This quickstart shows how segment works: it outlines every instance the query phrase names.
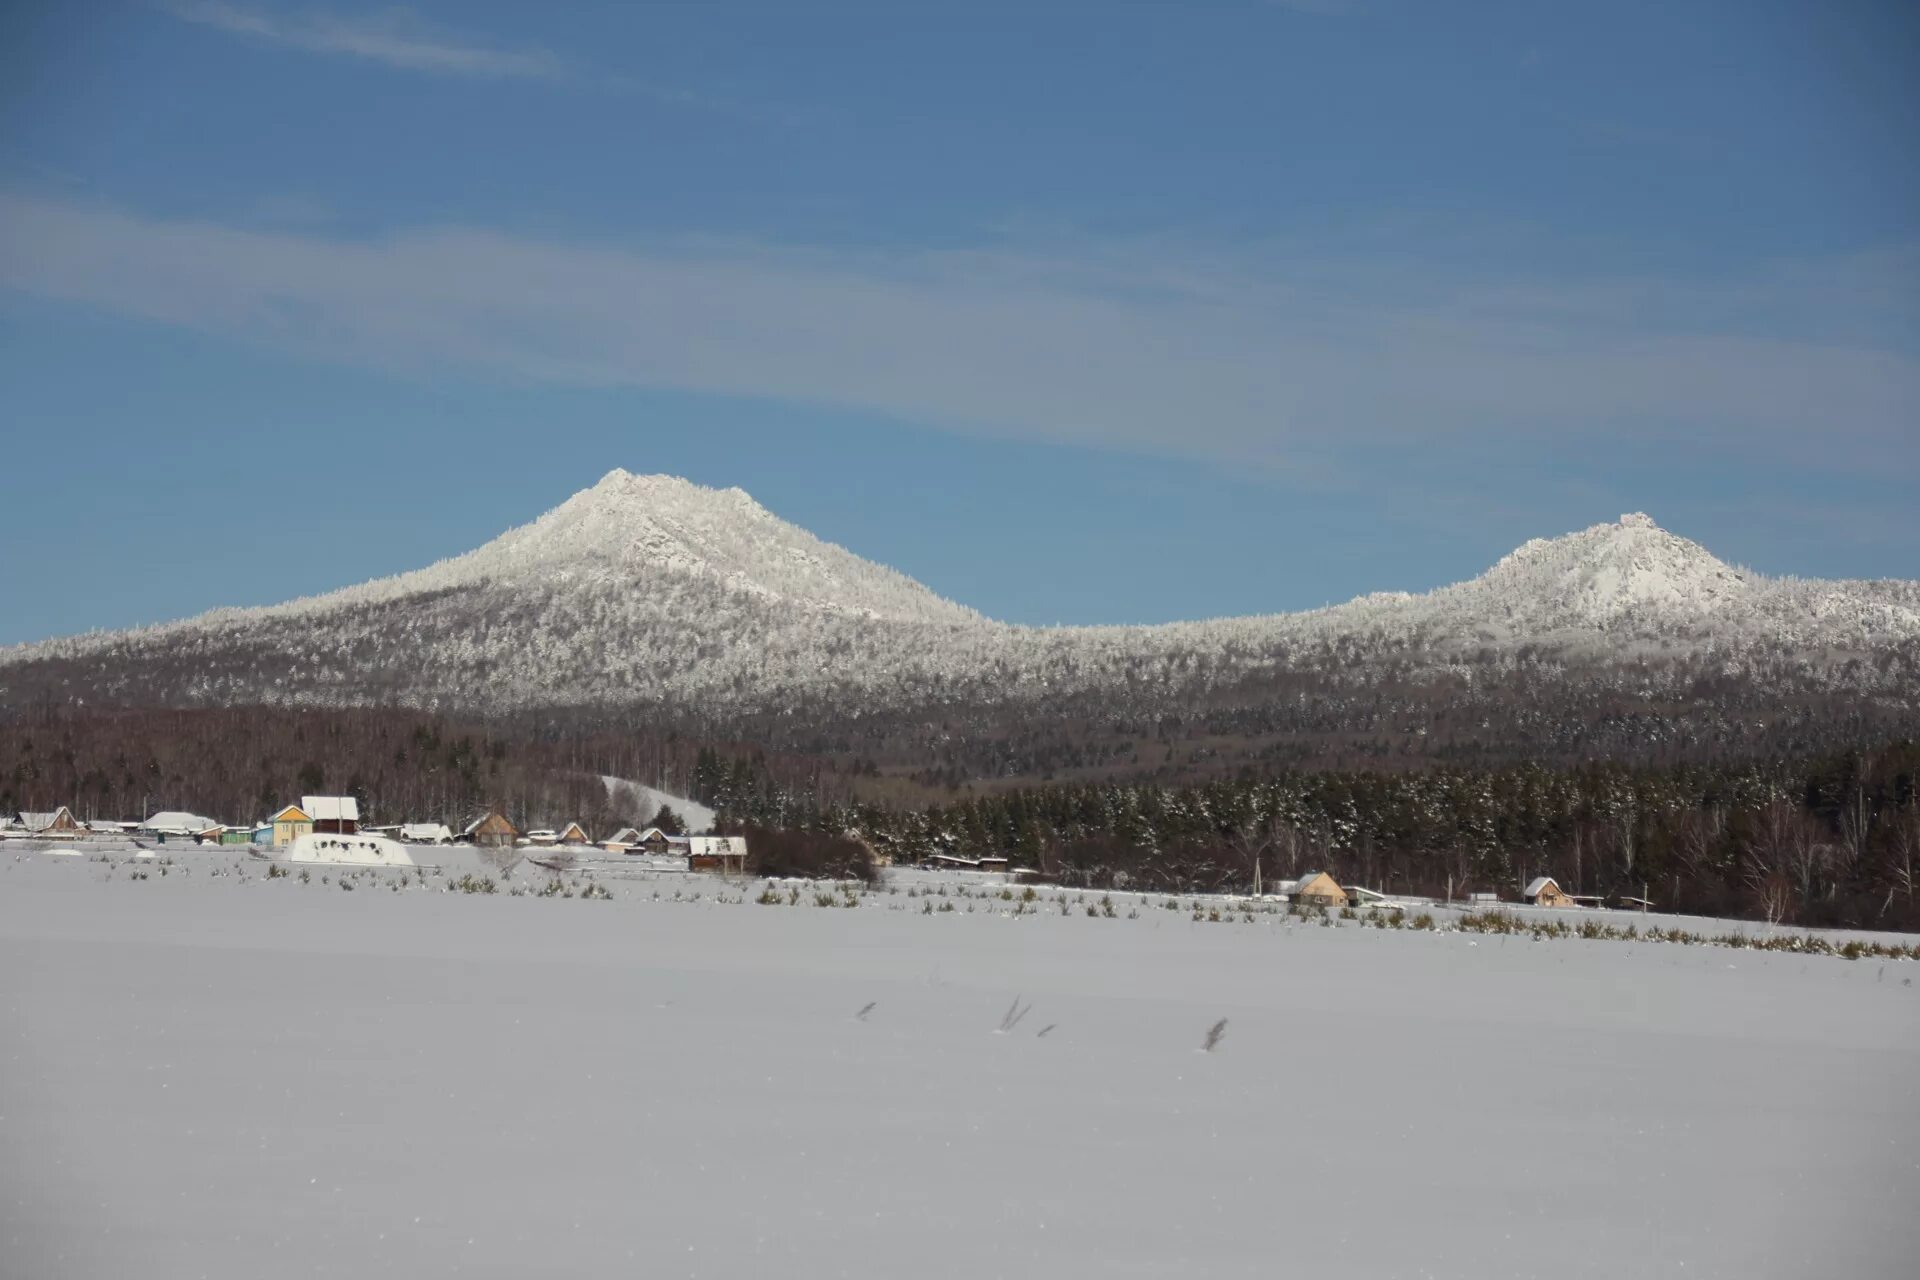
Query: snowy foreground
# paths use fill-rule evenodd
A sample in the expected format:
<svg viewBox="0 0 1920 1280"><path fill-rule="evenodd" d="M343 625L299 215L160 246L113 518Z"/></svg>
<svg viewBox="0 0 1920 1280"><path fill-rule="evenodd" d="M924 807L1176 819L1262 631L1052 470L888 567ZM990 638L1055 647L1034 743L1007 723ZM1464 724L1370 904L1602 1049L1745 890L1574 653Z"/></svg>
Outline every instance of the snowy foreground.
<svg viewBox="0 0 1920 1280"><path fill-rule="evenodd" d="M1920 1259L1920 965L1671 946L1323 928L1278 917L1221 925L1158 909L1110 919L971 900L932 916L903 890L847 908L754 903L759 887L690 879L613 884L614 900L468 894L370 872L343 893L336 868L268 880L262 863L210 853L168 868L9 852L0 867L0 1252L7 1274L38 1277L487 1276L1441 1276L1909 1277ZM1208 1027L1229 1020L1214 1052L1199 1051ZM1032 1010L999 1032L1016 995Z"/></svg>

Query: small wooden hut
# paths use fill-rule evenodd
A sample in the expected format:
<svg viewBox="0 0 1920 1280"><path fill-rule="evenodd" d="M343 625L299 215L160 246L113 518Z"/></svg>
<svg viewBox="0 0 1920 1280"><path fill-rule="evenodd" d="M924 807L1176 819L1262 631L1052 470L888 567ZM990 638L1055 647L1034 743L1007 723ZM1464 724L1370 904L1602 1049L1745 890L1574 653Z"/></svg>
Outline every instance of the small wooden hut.
<svg viewBox="0 0 1920 1280"><path fill-rule="evenodd" d="M520 834L507 818L496 810L489 812L468 826L463 832L463 837L474 845L482 847L513 847Z"/></svg>
<svg viewBox="0 0 1920 1280"><path fill-rule="evenodd" d="M745 837L697 836L689 839L687 853L689 870L718 872L722 874L743 874L747 845Z"/></svg>
<svg viewBox="0 0 1920 1280"><path fill-rule="evenodd" d="M1326 907L1343 907L1349 904L1349 895L1331 876L1323 872L1314 871L1303 874L1295 884L1292 893L1292 902L1302 905Z"/></svg>
<svg viewBox="0 0 1920 1280"><path fill-rule="evenodd" d="M588 834L580 822L576 820L568 823L559 830L556 837L556 843L564 845L587 845L592 843Z"/></svg>
<svg viewBox="0 0 1920 1280"><path fill-rule="evenodd" d="M1546 907L1569 908L1577 905L1574 898L1564 892L1552 877L1540 876L1531 881L1526 887L1523 893L1524 900L1534 905Z"/></svg>

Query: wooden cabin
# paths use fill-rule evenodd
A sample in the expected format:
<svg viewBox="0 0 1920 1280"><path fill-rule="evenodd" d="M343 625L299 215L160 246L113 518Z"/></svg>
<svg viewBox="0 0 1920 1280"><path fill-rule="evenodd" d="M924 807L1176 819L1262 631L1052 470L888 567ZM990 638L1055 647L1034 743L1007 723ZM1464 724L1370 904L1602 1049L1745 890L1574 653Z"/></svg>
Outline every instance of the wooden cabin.
<svg viewBox="0 0 1920 1280"><path fill-rule="evenodd" d="M272 846L278 848L289 846L302 835L309 834L314 830L314 820L307 811L296 805L289 805L268 819L273 829Z"/></svg>
<svg viewBox="0 0 1920 1280"><path fill-rule="evenodd" d="M557 832L556 843L564 845L587 845L592 843L584 827L576 820L568 823Z"/></svg>
<svg viewBox="0 0 1920 1280"><path fill-rule="evenodd" d="M1304 874L1296 881L1291 894L1294 904L1332 908L1348 906L1350 899L1348 893L1327 873L1314 871Z"/></svg>
<svg viewBox="0 0 1920 1280"><path fill-rule="evenodd" d="M507 818L496 809L487 813L464 829L463 838L480 847L513 847L520 834Z"/></svg>
<svg viewBox="0 0 1920 1280"><path fill-rule="evenodd" d="M1552 877L1540 876L1531 881L1523 892L1523 899L1530 904L1546 907L1569 908L1577 905L1573 897L1564 892Z"/></svg>
<svg viewBox="0 0 1920 1280"><path fill-rule="evenodd" d="M300 806L313 820L314 834L354 834L358 832L360 816L357 799L351 796L304 796Z"/></svg>
<svg viewBox="0 0 1920 1280"><path fill-rule="evenodd" d="M85 833L83 827L74 817L67 806L63 805L50 812L19 812L16 823L30 835L56 839L76 839Z"/></svg>
<svg viewBox="0 0 1920 1280"><path fill-rule="evenodd" d="M707 836L689 837L687 854L689 870L717 872L723 874L743 874L747 847L745 837Z"/></svg>

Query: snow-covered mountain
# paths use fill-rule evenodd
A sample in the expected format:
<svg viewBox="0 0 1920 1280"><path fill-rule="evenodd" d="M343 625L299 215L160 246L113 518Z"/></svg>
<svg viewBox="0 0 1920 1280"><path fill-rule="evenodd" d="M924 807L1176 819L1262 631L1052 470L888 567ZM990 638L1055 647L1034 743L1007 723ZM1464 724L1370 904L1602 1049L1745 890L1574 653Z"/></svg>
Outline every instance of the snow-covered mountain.
<svg viewBox="0 0 1920 1280"><path fill-rule="evenodd" d="M709 726L768 716L841 723L898 715L1033 730L1030 708L1089 719L1210 713L1258 729L1315 702L1330 725L1355 719L1363 691L1402 687L1414 701L1486 690L1490 673L1539 701L1633 680L1643 696L1685 700L1703 679L1743 687L1748 708L1834 691L1896 711L1913 705L1920 654L1920 583L1776 580L1733 567L1641 515L1524 545L1475 579L1419 595L1379 594L1304 613L1137 627L1032 628L998 623L773 516L743 492L615 471L540 518L468 553L411 573L266 608L230 609L140 630L79 636L0 650L0 708L39 699L96 704L391 704L484 712L642 707Z"/></svg>

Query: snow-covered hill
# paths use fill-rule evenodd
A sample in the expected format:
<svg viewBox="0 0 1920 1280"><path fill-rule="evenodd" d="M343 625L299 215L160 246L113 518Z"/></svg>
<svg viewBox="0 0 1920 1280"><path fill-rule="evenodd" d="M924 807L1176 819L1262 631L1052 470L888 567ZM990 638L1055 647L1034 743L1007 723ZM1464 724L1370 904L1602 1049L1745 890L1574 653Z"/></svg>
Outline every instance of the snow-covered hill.
<svg viewBox="0 0 1920 1280"><path fill-rule="evenodd" d="M1363 688L1386 673L1403 682L1476 664L1547 663L1563 683L1653 657L1683 666L1668 681L1675 690L1703 677L1911 701L1920 634L1920 583L1786 581L1735 569L1641 515L1524 545L1477 578L1420 595L1380 594L1305 613L1138 627L1029 628L998 623L773 516L743 492L615 471L542 517L471 552L421 570L278 606L226 610L141 630L81 636L0 650L0 707L37 698L82 703L400 705L485 711L652 706L713 723L743 716L826 715L848 720L906 711L995 713L1037 704L1078 715L1180 712L1198 705L1271 707L1284 681L1310 677L1316 689Z"/></svg>

